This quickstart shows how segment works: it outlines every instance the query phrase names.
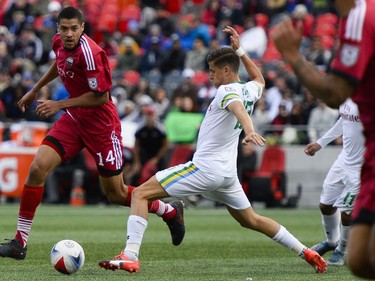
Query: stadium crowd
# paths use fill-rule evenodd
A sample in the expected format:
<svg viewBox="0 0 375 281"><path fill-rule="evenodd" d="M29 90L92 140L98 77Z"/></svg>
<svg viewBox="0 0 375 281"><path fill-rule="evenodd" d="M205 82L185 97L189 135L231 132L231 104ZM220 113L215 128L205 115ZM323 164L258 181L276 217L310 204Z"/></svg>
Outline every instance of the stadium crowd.
<svg viewBox="0 0 375 281"><path fill-rule="evenodd" d="M47 119L40 119L30 107L25 115L18 109L17 102L30 88L45 71L54 57L51 51L51 39L56 32L56 16L62 7L70 5L80 8L86 17L85 32L97 41L108 54L113 76L112 94L122 120L139 124L144 121L146 112L152 112L163 122L169 113L175 111L204 113L215 92L208 80L206 57L210 51L222 45L229 45L228 38L220 31L227 25L234 26L241 35L241 44L262 69L266 82L263 98L257 103L253 118L255 126L261 134L277 136L284 143L304 144L314 141L332 126L338 117L338 112L329 108L312 96L305 88L301 87L290 68L281 58L269 38L271 30L286 14L303 23L304 40L301 51L310 62L325 72L335 46L337 31L337 16L329 1L319 0L302 1L270 0L266 1L250 0L245 1L229 0L186 0L174 1L108 0L104 5L98 0L64 0L60 1L36 0L4 0L0 9L0 121L11 124L22 120L47 122L52 123L59 116L52 116ZM43 89L39 98L64 99L69 95L57 78L52 85ZM9 138L5 129L3 140ZM244 69L241 73L246 77Z"/></svg>

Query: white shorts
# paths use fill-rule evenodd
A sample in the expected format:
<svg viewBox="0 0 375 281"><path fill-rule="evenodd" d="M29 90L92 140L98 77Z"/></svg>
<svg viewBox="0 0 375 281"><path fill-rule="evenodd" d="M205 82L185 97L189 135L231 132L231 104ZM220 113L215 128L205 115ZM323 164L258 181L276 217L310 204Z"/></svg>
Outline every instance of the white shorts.
<svg viewBox="0 0 375 281"><path fill-rule="evenodd" d="M353 208L355 199L359 192L360 184L360 166L347 168L342 161L336 160L330 169L327 175L323 184L323 188L322 193L320 199L320 203L327 205L332 205L335 207L339 208L341 212L351 212Z"/></svg>
<svg viewBox="0 0 375 281"><path fill-rule="evenodd" d="M170 196L178 198L194 195L201 195L206 198L222 203L236 210L244 210L251 206L251 205L237 177L225 177L201 171L195 164L190 161L189 162L160 171L156 173L156 178L161 185Z"/></svg>

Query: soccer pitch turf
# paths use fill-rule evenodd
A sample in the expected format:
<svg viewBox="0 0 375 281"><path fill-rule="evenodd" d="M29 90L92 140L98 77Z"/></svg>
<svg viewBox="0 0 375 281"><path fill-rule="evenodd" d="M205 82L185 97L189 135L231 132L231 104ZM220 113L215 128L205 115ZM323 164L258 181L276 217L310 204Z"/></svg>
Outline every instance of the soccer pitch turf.
<svg viewBox="0 0 375 281"><path fill-rule="evenodd" d="M162 220L155 215L150 215L140 254L141 262L141 269L139 273L130 273L122 271L106 271L97 265L101 259L108 259L118 254L125 244L126 224L130 209L116 206L88 206L80 207L41 205L38 209L29 240L27 258L22 261L0 258L0 280L18 281L71 280L112 280L183 281L220 280L259 281L350 280L360 280L353 277L346 266L340 267L329 266L324 274L316 274L313 269L293 252L281 246L262 234L243 228L222 208L212 209L202 209L194 208L185 210L186 235L182 244L176 247L172 245L168 228ZM274 219L283 225L308 247L324 239L319 210L281 209L258 209L258 213ZM52 247L56 242L63 239L73 239L80 243L85 250L86 260L83 268L75 274L68 276L55 271L50 262L49 254ZM13 237L17 220L18 204L14 205L0 205L0 240ZM328 252L324 258L330 257Z"/></svg>

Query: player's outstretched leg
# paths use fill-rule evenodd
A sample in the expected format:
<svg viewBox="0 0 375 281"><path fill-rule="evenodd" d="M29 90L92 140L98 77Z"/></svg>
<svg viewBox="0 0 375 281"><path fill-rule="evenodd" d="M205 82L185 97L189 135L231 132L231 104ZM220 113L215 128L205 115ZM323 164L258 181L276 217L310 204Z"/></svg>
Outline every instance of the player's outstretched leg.
<svg viewBox="0 0 375 281"><path fill-rule="evenodd" d="M173 245L177 246L181 243L183 239L185 234L184 215L184 206L181 200L175 200L169 203L176 210L176 214L173 219L168 221L164 219L170 230Z"/></svg>
<svg viewBox="0 0 375 281"><path fill-rule="evenodd" d="M104 268L108 270L123 270L131 272L138 272L140 268L140 264L139 260L135 261L131 260L124 255L123 250L119 255L115 256L113 260L104 260L99 262L99 266Z"/></svg>
<svg viewBox="0 0 375 281"><path fill-rule="evenodd" d="M313 268L314 267L316 272L318 273L322 273L327 269L327 265L325 261L317 252L312 250L312 249L307 248L305 249L304 249L301 255L302 258L306 260L306 262L310 264Z"/></svg>
<svg viewBox="0 0 375 281"><path fill-rule="evenodd" d="M26 258L27 247L22 247L20 241L16 239L12 239L7 242L1 243L0 246L0 257L4 257L13 258L18 260L22 260Z"/></svg>

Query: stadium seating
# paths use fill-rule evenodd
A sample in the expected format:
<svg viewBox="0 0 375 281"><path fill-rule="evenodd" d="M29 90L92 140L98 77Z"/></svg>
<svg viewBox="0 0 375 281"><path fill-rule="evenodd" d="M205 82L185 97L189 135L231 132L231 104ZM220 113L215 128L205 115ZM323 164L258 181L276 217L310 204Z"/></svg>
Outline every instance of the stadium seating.
<svg viewBox="0 0 375 281"><path fill-rule="evenodd" d="M247 194L250 201L265 202L267 207L276 207L285 196L286 192L285 151L280 146L269 146L264 150L261 163L258 170L251 174L248 179Z"/></svg>

